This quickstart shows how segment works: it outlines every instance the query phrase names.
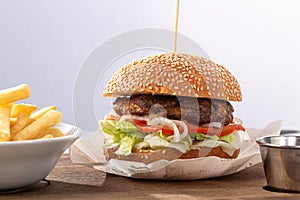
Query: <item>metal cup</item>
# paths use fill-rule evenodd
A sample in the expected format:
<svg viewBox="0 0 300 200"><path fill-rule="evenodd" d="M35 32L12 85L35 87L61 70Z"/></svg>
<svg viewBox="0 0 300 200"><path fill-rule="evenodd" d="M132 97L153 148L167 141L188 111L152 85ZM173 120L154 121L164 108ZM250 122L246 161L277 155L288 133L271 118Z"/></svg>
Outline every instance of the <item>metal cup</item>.
<svg viewBox="0 0 300 200"><path fill-rule="evenodd" d="M260 150L263 163L264 167L264 170L268 186L275 189L287 191L291 191L300 192L300 136L269 136L265 137L261 137L256 140L260 146Z"/></svg>

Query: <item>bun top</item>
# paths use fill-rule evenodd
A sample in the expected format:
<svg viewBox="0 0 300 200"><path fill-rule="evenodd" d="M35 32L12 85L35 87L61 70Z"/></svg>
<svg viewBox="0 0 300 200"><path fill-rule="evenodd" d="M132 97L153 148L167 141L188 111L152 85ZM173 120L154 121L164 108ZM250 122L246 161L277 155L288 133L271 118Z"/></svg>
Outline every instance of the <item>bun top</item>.
<svg viewBox="0 0 300 200"><path fill-rule="evenodd" d="M120 68L112 77L106 86L103 92L103 96L111 97L122 96L130 96L134 93L139 94L168 95L184 96L202 98L208 98L221 99L231 101L242 101L242 96L240 86L237 80L226 68L203 57L193 55L177 53L166 53L152 56L151 56L138 60L136 60Z"/></svg>

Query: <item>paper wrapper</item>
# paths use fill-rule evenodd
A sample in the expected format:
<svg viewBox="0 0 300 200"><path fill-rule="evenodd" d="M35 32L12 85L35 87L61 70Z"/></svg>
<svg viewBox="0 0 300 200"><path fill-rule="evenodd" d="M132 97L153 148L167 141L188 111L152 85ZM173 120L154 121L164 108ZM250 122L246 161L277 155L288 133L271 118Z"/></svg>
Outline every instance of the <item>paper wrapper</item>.
<svg viewBox="0 0 300 200"><path fill-rule="evenodd" d="M246 132L249 133L250 139L243 142L241 147L239 156L235 159L224 159L212 156L213 157L208 157L192 159L179 159L171 161L161 160L147 165L142 163L125 161L112 159L106 162L104 157L102 148L103 142L103 136L100 132L86 133L71 147L71 158L74 163L84 164L94 166L94 168L108 173L135 178L148 179L181 180L191 180L209 178L223 176L235 173L261 162L261 159L259 146L256 142L256 138L263 136L276 135L280 135L281 125L281 121L277 121L272 123L271 123L263 129L247 129Z"/></svg>

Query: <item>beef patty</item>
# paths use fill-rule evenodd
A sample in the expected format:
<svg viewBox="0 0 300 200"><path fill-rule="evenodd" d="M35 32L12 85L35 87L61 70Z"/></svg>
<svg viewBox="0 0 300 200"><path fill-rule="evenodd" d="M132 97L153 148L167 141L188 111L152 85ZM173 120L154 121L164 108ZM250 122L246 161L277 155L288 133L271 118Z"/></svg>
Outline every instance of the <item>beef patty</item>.
<svg viewBox="0 0 300 200"><path fill-rule="evenodd" d="M164 95L154 95L140 94L136 94L129 97L119 97L114 101L113 106L116 113L120 115L129 115L129 114L142 116L146 115L159 116L167 117L168 119L183 120L196 125L199 125L212 122L220 122L226 125L233 121L233 114L234 110L232 106L228 101L212 99L201 98L185 97L180 97Z"/></svg>

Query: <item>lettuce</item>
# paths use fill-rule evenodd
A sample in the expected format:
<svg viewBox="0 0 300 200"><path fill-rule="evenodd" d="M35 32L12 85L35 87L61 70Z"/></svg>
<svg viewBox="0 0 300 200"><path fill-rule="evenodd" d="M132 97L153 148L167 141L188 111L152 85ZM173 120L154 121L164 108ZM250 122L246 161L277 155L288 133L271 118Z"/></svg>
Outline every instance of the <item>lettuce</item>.
<svg viewBox="0 0 300 200"><path fill-rule="evenodd" d="M192 141L189 135L188 135L179 142L170 142L165 138L161 137L159 132L157 133L155 133L149 134L145 137L144 142L148 143L151 148L154 149L159 149L167 147L176 149L184 153L188 150L189 150L192 143Z"/></svg>
<svg viewBox="0 0 300 200"><path fill-rule="evenodd" d="M109 135L113 135L123 133L132 133L137 131L137 130L136 126L131 123L124 121L123 121L105 120L104 121L100 121L100 125L102 129L103 132Z"/></svg>
<svg viewBox="0 0 300 200"><path fill-rule="evenodd" d="M213 148L219 146L221 147L223 151L227 153L227 154L231 156L239 147L237 146L233 146L233 145L223 141L217 140L211 140L207 139L209 140L204 140L197 143L193 145L192 149L197 149L199 147L206 147Z"/></svg>
<svg viewBox="0 0 300 200"><path fill-rule="evenodd" d="M236 141L236 136L235 138L234 134L228 134L228 135L220 137L219 140L224 141L228 143L232 143Z"/></svg>
<svg viewBox="0 0 300 200"><path fill-rule="evenodd" d="M134 148L137 149L149 149L150 147L149 143L148 143L144 141L140 142L134 145Z"/></svg>
<svg viewBox="0 0 300 200"><path fill-rule="evenodd" d="M143 141L144 135L144 134L139 132L135 126L131 123L124 121L104 120L105 121L100 121L100 125L103 132L104 133L110 136L112 136L112 139L107 143L106 147L113 146L119 146L118 150L114 153L121 155L129 155L134 145L142 141Z"/></svg>
<svg viewBox="0 0 300 200"><path fill-rule="evenodd" d="M250 138L246 132L242 131L234 131L234 132L228 135L220 137L218 137L218 140L210 139L209 140L210 136L208 137L202 137L203 138L205 138L203 140L196 142L198 143L193 144L192 148L198 149L196 148L203 146L212 148L218 146L220 146L224 152L225 152L229 155L232 155L235 151L235 150L240 148L243 142L246 141L250 140ZM202 136L198 136L198 138L202 138L200 137Z"/></svg>
<svg viewBox="0 0 300 200"><path fill-rule="evenodd" d="M133 147L135 143L135 137L132 137L128 135L124 134L120 134L120 139L121 137L120 144L120 145L117 151L115 151L115 154L124 155L125 155L125 156L130 154Z"/></svg>
<svg viewBox="0 0 300 200"><path fill-rule="evenodd" d="M196 138L195 139L199 141L202 141L206 139L217 140L219 140L219 137L215 135L214 136L206 135L201 133L197 133L196 136Z"/></svg>
<svg viewBox="0 0 300 200"><path fill-rule="evenodd" d="M167 138L167 136L162 133L162 130L160 130L157 132L158 134L161 138L166 140Z"/></svg>
<svg viewBox="0 0 300 200"><path fill-rule="evenodd" d="M219 137L215 135L214 136L206 135L201 133L198 133L195 135L195 139L198 141L203 141L208 139L210 140L219 141L217 140L222 141L229 143L233 143L232 142L236 141L236 137L232 134L231 134L224 136Z"/></svg>
<svg viewBox="0 0 300 200"><path fill-rule="evenodd" d="M102 130L102 132L108 135L114 136L115 135L120 134L120 130L121 129L117 128L116 121L112 120L103 120L105 121L100 121L100 126Z"/></svg>
<svg viewBox="0 0 300 200"><path fill-rule="evenodd" d="M116 128L120 130L121 132L126 133L132 133L137 132L137 129L135 125L131 123L124 121L119 121L115 122L116 124Z"/></svg>
<svg viewBox="0 0 300 200"><path fill-rule="evenodd" d="M189 150L192 146L192 141L191 137L200 142L206 146L213 146L217 144L231 151L232 146L239 146L239 140L238 135L234 134L230 134L222 137L206 135L201 133L189 134L178 142L172 142L172 136L167 136L162 133L162 131L158 131L157 133L148 133L148 134L140 132L135 125L126 121L104 120L99 122L103 133L111 137L106 142L105 147L118 147L118 150L114 153L121 155L129 155L133 148L138 149L159 149L168 147L176 149L184 153ZM222 143L227 143L227 145Z"/></svg>
<svg viewBox="0 0 300 200"><path fill-rule="evenodd" d="M189 150L192 144L192 138L188 135L179 142L171 142L168 137L163 134L161 130L156 133L146 134L139 132L135 125L129 122L125 121L103 120L105 121L100 121L100 125L103 133L104 133L112 137L107 143L106 147L113 146L117 146L120 148L114 153L121 155L129 155L133 148L142 149L159 149L168 147L170 148L174 148L182 152Z"/></svg>

